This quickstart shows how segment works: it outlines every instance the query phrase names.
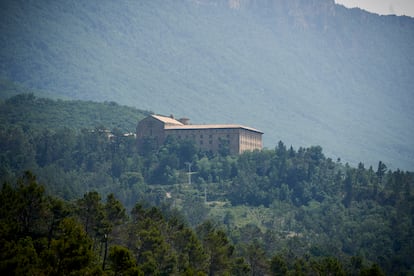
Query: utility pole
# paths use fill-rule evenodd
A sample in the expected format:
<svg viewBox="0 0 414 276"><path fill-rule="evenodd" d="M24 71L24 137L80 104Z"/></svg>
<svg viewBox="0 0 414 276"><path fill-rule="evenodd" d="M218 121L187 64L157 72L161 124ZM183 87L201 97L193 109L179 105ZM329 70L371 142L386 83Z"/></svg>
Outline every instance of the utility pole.
<svg viewBox="0 0 414 276"><path fill-rule="evenodd" d="M192 163L190 162L185 162L185 163L188 167L188 174L187 172L188 176L188 184L191 185L191 169Z"/></svg>

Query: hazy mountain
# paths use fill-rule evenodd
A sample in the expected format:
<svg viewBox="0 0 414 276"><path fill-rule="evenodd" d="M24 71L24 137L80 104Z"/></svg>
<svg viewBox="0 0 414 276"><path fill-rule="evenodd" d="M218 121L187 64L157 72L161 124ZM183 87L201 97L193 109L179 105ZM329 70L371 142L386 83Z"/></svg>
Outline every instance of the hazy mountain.
<svg viewBox="0 0 414 276"><path fill-rule="evenodd" d="M323 146L327 155L354 163L361 161L375 166L380 159L391 167L414 169L414 18L374 15L358 9L347 9L331 0L283 0L267 1L251 0L115 1L23 1L15 0L0 2L0 77L27 87L68 98L103 101L114 101L159 113L190 117L193 123L236 123L248 125L264 131L265 146L274 147L280 139L295 147L319 144Z"/></svg>

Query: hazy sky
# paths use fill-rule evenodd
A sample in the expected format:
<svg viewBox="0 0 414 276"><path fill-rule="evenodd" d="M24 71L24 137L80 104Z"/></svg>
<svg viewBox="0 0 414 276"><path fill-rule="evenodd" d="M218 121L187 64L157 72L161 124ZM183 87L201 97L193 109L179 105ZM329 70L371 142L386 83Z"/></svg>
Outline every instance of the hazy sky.
<svg viewBox="0 0 414 276"><path fill-rule="evenodd" d="M362 9L367 10L374 13L383 14L390 14L405 15L409 16L414 17L414 0L335 0L336 3L341 4L347 7L358 7Z"/></svg>

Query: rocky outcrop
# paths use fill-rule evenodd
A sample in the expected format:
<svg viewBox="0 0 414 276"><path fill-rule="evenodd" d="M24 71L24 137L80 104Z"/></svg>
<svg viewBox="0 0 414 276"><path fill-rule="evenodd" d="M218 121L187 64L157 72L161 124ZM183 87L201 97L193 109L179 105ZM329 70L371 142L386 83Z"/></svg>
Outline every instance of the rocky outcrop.
<svg viewBox="0 0 414 276"><path fill-rule="evenodd" d="M334 0L190 0L199 5L217 6L225 8L229 8L235 10L250 10L254 12L258 12L264 16L268 16L277 21L281 21L288 22L300 29L319 28L317 29L325 30L329 28L328 19L335 16L336 5Z"/></svg>

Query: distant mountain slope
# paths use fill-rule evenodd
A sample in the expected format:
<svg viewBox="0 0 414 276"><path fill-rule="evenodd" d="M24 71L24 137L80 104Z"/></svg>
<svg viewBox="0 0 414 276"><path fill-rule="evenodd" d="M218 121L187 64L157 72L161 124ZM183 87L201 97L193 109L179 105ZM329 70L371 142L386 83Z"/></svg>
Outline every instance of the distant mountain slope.
<svg viewBox="0 0 414 276"><path fill-rule="evenodd" d="M31 94L21 94L0 102L0 126L4 127L15 126L19 126L24 130L29 130L33 133L47 129L52 131L56 131L65 128L70 128L76 131L80 131L85 128L89 130L102 127L118 131L122 133L128 133L135 132L136 122L146 117L149 113L132 107L121 106L113 102L98 103L87 101L71 101L55 100L44 98L38 98Z"/></svg>
<svg viewBox="0 0 414 276"><path fill-rule="evenodd" d="M279 139L295 146L322 145L328 155L355 163L361 161L372 165L383 159L389 167L414 168L414 48L414 19L406 17L380 16L334 4L334 0L287 0L265 1L254 0L116 1L33 1L7 0L0 2L0 77L29 87L75 99L113 101L160 113L191 117L193 123L240 123L260 129L265 132L264 140L266 147L274 147Z"/></svg>

